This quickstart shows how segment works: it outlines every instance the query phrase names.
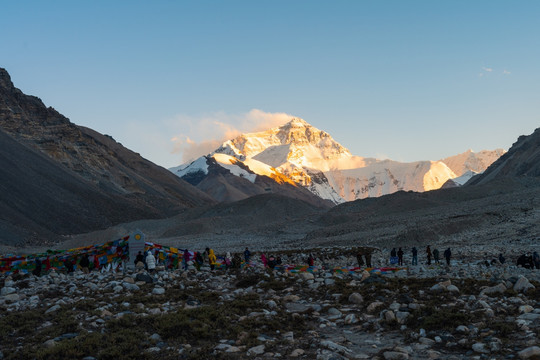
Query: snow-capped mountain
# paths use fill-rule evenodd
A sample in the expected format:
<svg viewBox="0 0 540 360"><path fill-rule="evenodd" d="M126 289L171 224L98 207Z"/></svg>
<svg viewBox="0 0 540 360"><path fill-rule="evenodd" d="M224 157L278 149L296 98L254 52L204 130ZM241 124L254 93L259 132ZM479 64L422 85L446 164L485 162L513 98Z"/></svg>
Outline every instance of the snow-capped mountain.
<svg viewBox="0 0 540 360"><path fill-rule="evenodd" d="M195 176L203 176L208 173L206 166L208 158L213 158L215 162L236 175L254 182L258 174L303 186L316 195L337 204L362 198L379 196L402 190L410 190L419 192L438 189L448 180L458 178L470 171L472 175L483 171L505 151L501 150L476 152L469 151L440 161L423 161L407 163L354 156L327 133L315 128L300 118L294 118L283 126L260 132L241 135L224 143L209 156L200 158L191 163L170 169L175 174L185 179ZM456 180L458 184L467 179Z"/></svg>

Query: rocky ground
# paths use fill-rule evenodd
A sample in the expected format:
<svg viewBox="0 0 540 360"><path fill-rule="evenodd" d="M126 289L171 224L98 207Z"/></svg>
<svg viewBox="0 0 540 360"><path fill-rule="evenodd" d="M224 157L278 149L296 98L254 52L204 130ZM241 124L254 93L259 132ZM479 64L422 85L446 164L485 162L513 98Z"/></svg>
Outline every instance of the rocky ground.
<svg viewBox="0 0 540 360"><path fill-rule="evenodd" d="M216 270L160 271L150 275L144 272L89 273L76 272L70 275L52 272L38 278L31 275L14 275L0 277L0 359L200 359L205 358L228 359L246 358L255 359L283 358L318 359L539 359L540 352L540 271L519 268L511 264L487 266L456 260L448 267L441 265L408 267L394 273L378 275L363 271L341 273L323 269L315 273L290 273L270 270L257 266L241 270ZM314 251L318 264L328 267L355 266L352 249L334 248ZM294 251L282 254L284 262L301 263L303 258Z"/></svg>

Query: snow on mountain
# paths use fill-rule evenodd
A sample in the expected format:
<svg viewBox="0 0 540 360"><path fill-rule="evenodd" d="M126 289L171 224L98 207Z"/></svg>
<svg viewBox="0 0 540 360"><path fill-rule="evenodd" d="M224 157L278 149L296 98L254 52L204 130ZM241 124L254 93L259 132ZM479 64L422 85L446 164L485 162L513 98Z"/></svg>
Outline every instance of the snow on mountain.
<svg viewBox="0 0 540 360"><path fill-rule="evenodd" d="M208 174L208 165L206 159L206 157L202 156L189 164L185 164L175 167L168 169L172 172L179 177L183 177L188 174L202 172L200 173Z"/></svg>
<svg viewBox="0 0 540 360"><path fill-rule="evenodd" d="M475 172L471 170L469 170L460 176L452 179L454 182L460 186L462 186L463 185L473 177L480 173Z"/></svg>
<svg viewBox="0 0 540 360"><path fill-rule="evenodd" d="M253 182L258 174L303 186L319 197L338 203L369 197L380 196L402 190L419 192L438 189L450 179L456 179L464 174L464 178L455 180L458 185L462 183L470 170L475 173L483 171L505 151L500 149L493 151L484 151L477 153L470 151L439 161L424 161L407 163L354 156L327 133L315 128L300 118L294 118L283 126L256 133L244 134L225 142L209 156L214 158L218 163L232 173L246 178ZM190 172L205 172L204 167L197 161L186 167L174 168L176 175L183 176Z"/></svg>
<svg viewBox="0 0 540 360"><path fill-rule="evenodd" d="M478 152L474 152L471 150L467 150L466 152L440 160L443 162L459 177L470 171L474 172L476 174L481 173L488 167L505 153L505 150L501 149L497 149L490 151L485 150Z"/></svg>

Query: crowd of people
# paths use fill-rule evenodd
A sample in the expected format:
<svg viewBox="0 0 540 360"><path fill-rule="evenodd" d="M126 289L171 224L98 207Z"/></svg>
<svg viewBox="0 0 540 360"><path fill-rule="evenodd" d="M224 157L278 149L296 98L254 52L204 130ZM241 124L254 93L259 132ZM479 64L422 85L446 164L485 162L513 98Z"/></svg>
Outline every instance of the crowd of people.
<svg viewBox="0 0 540 360"><path fill-rule="evenodd" d="M516 265L529 269L540 269L540 255L535 250L532 254L530 253L523 254L519 256L516 262ZM440 252L437 248L432 250L430 245L427 245L425 252L426 260L425 265L439 264L441 263ZM390 251L390 264L393 265L404 266L404 252L400 246L398 249L394 248ZM501 265L506 263L506 259L502 253L501 253L496 257L489 259L486 253L486 259L482 261L482 264L486 266ZM411 252L411 265L414 266L418 265L418 250L416 247L412 247ZM448 248L442 253L448 267L451 263L452 253L450 248ZM358 256L358 262L359 266L363 266L365 262Z"/></svg>
<svg viewBox="0 0 540 360"><path fill-rule="evenodd" d="M218 259L213 249L207 247L203 252L191 252L187 249L183 250L182 262L181 265L183 270L187 270L191 264L199 271L201 267L206 264L213 270L219 265L224 264L226 269L239 269L242 264L242 259L241 254L237 253L231 256L231 252L227 251L226 254ZM150 272L155 271L157 264L156 256L150 251L146 251L145 253L139 252L134 261L136 266L140 268L143 267ZM280 256L268 255L261 251L260 256L260 260L264 267L273 269L277 266L282 264L282 260ZM243 261L248 264L253 260L251 252L247 246L243 254ZM310 266L314 266L314 257L310 254L306 259L306 263Z"/></svg>
<svg viewBox="0 0 540 360"><path fill-rule="evenodd" d="M232 254L228 251L218 259L213 249L207 247L203 252L197 252L182 250L182 260L176 267L188 270L190 265L195 267L199 271L203 265L207 265L213 270L224 265L225 269L241 269L243 262L248 263L253 262L253 255L247 246L243 253L243 260L241 252ZM170 264L160 263L158 251L148 250L144 252L139 251L133 262L137 268L143 268L152 274L160 265L170 269L177 268ZM101 268L96 256L92 261L88 254L82 254L79 259L67 258L63 259L64 271L70 273L79 268L85 273ZM520 255L515 265L530 269L540 269L540 255L536 252ZM273 269L282 264L282 257L260 252L260 263L267 268ZM400 247L391 249L389 262L391 266L405 266L404 256L406 252ZM438 249L432 249L429 244L425 250L425 264L429 266L441 263L440 253ZM371 251L365 249L358 252L356 256L359 267L373 268ZM47 271L51 268L48 257L44 261L36 257L33 275L40 276L43 268ZM507 261L501 252L498 257L484 260L482 264L489 266L503 264ZM412 247L410 266L418 266L418 251L417 247ZM442 253L447 266L451 266L452 250L448 248ZM315 265L315 257L310 254L303 259L304 264L311 267Z"/></svg>
<svg viewBox="0 0 540 360"><path fill-rule="evenodd" d="M405 253L400 246L397 251L394 247L390 252L390 264L393 265L404 266L404 255ZM430 244L425 249L426 259L426 265L432 265L432 258L434 264L440 264L440 253L438 249L431 250ZM412 267L418 265L418 250L416 247L412 247L411 252L412 258L411 263ZM451 249L447 248L443 253L447 266L451 266L450 265L452 254ZM359 263L360 266L360 260Z"/></svg>

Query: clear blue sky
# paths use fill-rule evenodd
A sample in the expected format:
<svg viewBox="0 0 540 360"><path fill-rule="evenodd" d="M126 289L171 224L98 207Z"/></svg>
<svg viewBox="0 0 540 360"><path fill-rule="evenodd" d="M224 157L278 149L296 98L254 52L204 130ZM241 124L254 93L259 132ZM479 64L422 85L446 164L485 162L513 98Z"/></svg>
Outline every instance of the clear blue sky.
<svg viewBox="0 0 540 360"><path fill-rule="evenodd" d="M16 87L28 94L36 95L76 123L109 135L146 158L166 167L181 164L188 148L192 151L207 141L220 141L235 131L250 131L261 126L261 119L250 119L253 108L265 113L284 113L301 117L316 127L326 131L356 156L385 157L400 161L435 160L473 149L509 148L519 135L531 133L540 123L540 1L161 1L70 1L7 1L2 3L0 14L0 66L8 70Z"/></svg>

